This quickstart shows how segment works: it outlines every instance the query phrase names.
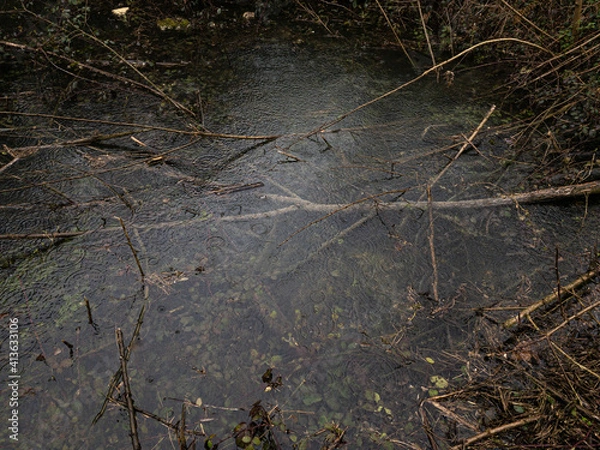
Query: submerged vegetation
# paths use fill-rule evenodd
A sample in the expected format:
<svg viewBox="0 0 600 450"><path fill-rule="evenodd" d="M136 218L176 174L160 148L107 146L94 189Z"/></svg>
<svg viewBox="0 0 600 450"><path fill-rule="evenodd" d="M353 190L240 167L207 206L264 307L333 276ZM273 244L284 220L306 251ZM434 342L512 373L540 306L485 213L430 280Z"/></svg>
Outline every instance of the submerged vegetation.
<svg viewBox="0 0 600 450"><path fill-rule="evenodd" d="M269 142L281 136L210 130L206 108L212 107L212 125L221 126L219 111L210 79L199 89L170 81L170 74L179 74L196 65L211 67L222 47L291 23L300 29L294 44L332 37L352 40L359 46L380 46L400 50L415 70L415 79L293 139L308 139L368 106L427 76L449 85L478 72L489 73L496 87L485 95L499 105L501 119L495 129L509 147L502 164L530 163L527 192L492 200L486 204L536 202L584 197L587 202L600 192L600 3L593 0L561 0L539 1L414 0L336 1L312 0L202 1L198 0L110 1L65 0L61 1L4 1L0 13L0 84L3 94L0 128L5 137L0 173L43 147L70 148L81 145L94 145L133 135L134 131L164 132L195 141L204 138ZM589 270L575 284L561 286L557 253L555 292L511 320L506 310L490 307L476 311L477 323L466 353L451 355L448 372L460 364L459 382L450 383L446 371L432 374L418 415L431 448L593 448L600 445L600 323L600 295L596 285L599 275L597 243L590 243ZM248 406L247 419L234 425L227 436L208 435L193 410L207 409L201 398L181 401L181 410L168 419L135 406L136 390L129 387L128 363L147 310L142 307L128 348L117 333L120 359L97 421L110 401L127 411L133 448L141 448L135 416L143 416L166 426L180 449L203 448L280 449L286 448L331 450L347 446L347 424L321 420L319 431L301 431L300 411L288 412L259 400ZM143 120L120 118L114 120L61 116L64 104L85 104L92 98L101 103L131 89L158 98L157 111L173 110L186 119L187 129L145 124ZM397 204L376 194L345 205L312 203L296 195L269 197L287 205L274 213L303 207L324 215L286 238L350 208L376 204L374 215ZM38 73L36 91L49 113L22 111L16 105L28 104L30 92L5 92L9 82L33 71ZM276 394L283 384L274 357L251 355L269 368L266 372L253 374L265 392ZM133 262L128 270L140 273L142 298L147 299L147 283L170 284L147 275L123 220L119 219ZM411 351L400 344L403 328L373 345L387 360L408 358ZM422 448L419 444L397 440L367 424L372 448ZM381 415L381 421L391 420L392 411L377 391L367 390L362 408ZM50 239L59 241L86 233L76 228L67 232L1 235L3 240ZM149 167L164 165L169 155L189 145L185 143L163 152L140 151L135 157ZM104 128L80 139L63 139L63 124L80 122ZM479 206L486 201L433 202L430 190L428 200L415 201L413 207L424 209ZM262 182L225 186L201 185L215 195L262 188ZM428 299L436 302L434 315L452 308L439 303L432 224L430 244L435 281ZM491 109L451 161L471 147L478 151L474 142L495 108ZM122 204L134 211L129 193L105 183ZM189 208L184 212L200 222L211 218L206 210ZM1 260L4 269L30 251L25 248ZM42 180L34 184L73 204L68 197ZM306 388L305 406L323 401L321 395ZM263 286L247 281L248 298L254 301ZM242 154L225 155L211 170L215 172ZM302 160L288 148L277 149L290 163ZM409 324L422 307L414 293ZM86 171L60 181L69 184L92 175ZM40 144L32 143L26 132L45 133ZM54 123L56 128L41 130L36 121ZM274 321L281 319L274 310L264 313ZM183 274L171 269L171 279L182 279ZM329 313L336 326L340 310ZM384 195L403 196L405 188ZM206 271L201 263L194 269L197 275ZM78 308L74 301L64 306L65 310ZM93 312L85 299L90 325ZM289 347L298 347L288 332ZM211 175L203 172L196 176L207 180ZM396 175L393 161L388 175ZM397 247L405 245L397 235ZM432 366L432 358L420 362ZM304 320L296 309L297 322ZM225 68L218 75L230 76Z"/></svg>

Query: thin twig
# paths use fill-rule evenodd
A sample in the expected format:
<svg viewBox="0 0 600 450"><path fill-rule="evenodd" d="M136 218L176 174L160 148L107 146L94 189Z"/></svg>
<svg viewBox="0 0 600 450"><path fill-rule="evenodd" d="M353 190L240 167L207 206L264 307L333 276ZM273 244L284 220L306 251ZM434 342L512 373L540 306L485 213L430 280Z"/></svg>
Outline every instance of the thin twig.
<svg viewBox="0 0 600 450"><path fill-rule="evenodd" d="M505 0L501 0L501 2L520 18L522 20L530 25L535 29L541 33L543 34L554 42L558 40L545 31L537 26L536 24L531 21L507 2Z"/></svg>
<svg viewBox="0 0 600 450"><path fill-rule="evenodd" d="M397 43L398 43L402 50L405 55L410 62L413 68L417 66L410 56L406 49L395 30L395 29L388 16L386 12L382 6L379 0L375 0L386 21L389 27L393 33Z"/></svg>
<svg viewBox="0 0 600 450"><path fill-rule="evenodd" d="M57 120L63 120L111 125L125 127L133 127L145 131L162 131L179 134L195 136L239 140L272 140L285 136L280 134L276 135L239 135L223 133L217 133L199 130L182 130L173 128L140 124L139 123L123 122L98 119L91 119L76 117L55 115L51 114L18 112L12 111L0 111L0 115L9 115L33 117L46 118ZM107 138L107 139L116 137L116 135ZM68 145L77 145L72 143ZM0 44L4 43L0 40ZM123 133L126 135L131 133Z"/></svg>
<svg viewBox="0 0 600 450"><path fill-rule="evenodd" d="M556 344L553 342L549 340L550 345L556 350L569 360L572 363L578 367L582 370L593 376L599 380L600 380L600 375L583 365L578 362L572 357L563 350ZM594 306L596 307L599 305L597 304Z"/></svg>
<svg viewBox="0 0 600 450"><path fill-rule="evenodd" d="M129 415L130 423L132 446L134 450L141 450L137 428L137 422L129 380L127 369L127 357L124 346L122 332L120 328L116 328L116 338L119 350L121 371L124 385L126 402Z"/></svg>
<svg viewBox="0 0 600 450"><path fill-rule="evenodd" d="M417 5L420 18L423 31L423 32L425 36L433 66L437 66L434 53L432 49L431 43L427 29L420 2L420 0L416 0Z"/></svg>
<svg viewBox="0 0 600 450"><path fill-rule="evenodd" d="M467 446L486 438L500 433L506 431L540 420L541 416L537 415L532 416L524 418L514 422L502 425L498 427L486 430L476 435L464 440L460 445L453 446L450 450L459 450L467 448Z"/></svg>
<svg viewBox="0 0 600 450"><path fill-rule="evenodd" d="M84 296L84 299L88 317L88 323L92 325L94 324L94 322L92 316L91 308L90 303L87 297Z"/></svg>
<svg viewBox="0 0 600 450"><path fill-rule="evenodd" d="M544 306L561 299L561 297L557 291L554 292L519 312L516 316L504 322L504 328L509 328L521 322L523 318L528 317L531 313ZM600 275L600 266L585 273L569 284L562 288L562 292L569 296L573 292L592 281L596 277ZM548 333L548 334L552 334L567 323L569 319ZM588 309L587 307L584 311Z"/></svg>
<svg viewBox="0 0 600 450"><path fill-rule="evenodd" d="M178 442L181 450L187 450L187 442L185 434L186 428L186 407L185 403L182 403L181 408L181 417L178 428Z"/></svg>
<svg viewBox="0 0 600 450"><path fill-rule="evenodd" d="M438 268L436 259L436 255L434 243L434 222L433 215L432 200L431 187L427 186L428 209L429 221L429 236L428 236L430 251L433 273L432 287L433 291L434 300L439 304L438 282Z"/></svg>
<svg viewBox="0 0 600 450"><path fill-rule="evenodd" d="M436 184L439 180L445 173L450 167L462 154L471 144L476 136L478 135L481 130L492 114L495 110L496 106L492 105L487 113L473 132L459 150L453 158L442 170L430 183L430 187Z"/></svg>
<svg viewBox="0 0 600 450"><path fill-rule="evenodd" d="M600 306L600 300L590 305L573 315L564 320L564 321L546 333L544 337L546 338L550 336L565 326L572 321L582 316L592 310ZM600 274L597 270L596 275ZM588 282L592 280L590 279Z"/></svg>
<svg viewBox="0 0 600 450"><path fill-rule="evenodd" d="M88 233L88 231L81 231L79 232L66 232L44 233L15 234L14 233L4 234L0 234L0 240L10 240L33 239L59 239L80 236L84 234Z"/></svg>
<svg viewBox="0 0 600 450"><path fill-rule="evenodd" d="M350 110L327 122L322 124L306 134L301 135L298 139L287 146L288 149L294 145L313 135L323 132L327 129L359 111L388 97L411 85L430 74L437 71L446 65L462 58L469 53L480 47L500 43L517 43L533 47L543 52L552 54L553 53L537 44L516 38L507 37L488 40L478 43L450 58L426 70L419 75L397 87Z"/></svg>
<svg viewBox="0 0 600 450"><path fill-rule="evenodd" d="M116 217L119 221L122 228L128 244L130 248L135 260L142 279L143 280L145 276L145 275L138 257L137 252L134 247L132 243L126 228L124 222L120 217Z"/></svg>
<svg viewBox="0 0 600 450"><path fill-rule="evenodd" d="M106 410L109 401L113 400L112 395L118 384L121 379L122 373L121 367L119 367L112 377L109 383L109 388L99 412L97 414L92 421L92 425L98 422ZM144 299L145 301L140 311L136 325L128 346L125 351L126 359L129 359L133 344L137 338L140 332L146 310L146 307L149 293L148 286L144 286Z"/></svg>

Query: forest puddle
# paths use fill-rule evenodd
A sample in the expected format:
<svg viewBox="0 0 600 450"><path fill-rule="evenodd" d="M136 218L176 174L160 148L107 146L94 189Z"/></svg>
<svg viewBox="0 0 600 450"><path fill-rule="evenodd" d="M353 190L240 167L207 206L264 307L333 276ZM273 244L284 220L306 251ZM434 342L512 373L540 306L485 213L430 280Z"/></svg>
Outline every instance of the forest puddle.
<svg viewBox="0 0 600 450"><path fill-rule="evenodd" d="M476 98L482 88L472 75L458 76L451 87L430 77L359 111L321 133L305 134L416 76L400 51L352 47L338 40L319 46L293 40L264 40L224 54L212 67L172 74L174 96L196 96L203 106L203 124L208 130L238 135L280 135L272 139L230 139L193 135L186 119L172 114L161 100L135 92L115 91L106 96L82 87L60 111L48 111L46 128L31 129L32 117L14 115L13 126L27 130L5 139L11 148L48 142L49 147L24 157L0 173L1 233L91 232L67 239L2 240L1 312L20 319L22 448L97 448L127 448L130 440L126 410L113 406L92 426L120 360L113 330L120 327L129 340L144 304L147 309L128 366L136 406L176 423L183 399L191 404L187 422L207 434L225 438L258 400L269 411L277 404L289 433L282 433L283 449L299 443L318 449L324 440L311 434L334 422L344 429L352 448L392 448L403 440L426 445L418 411L420 401L460 381L462 360L455 355L465 352L477 309L511 297L540 296L553 286L555 251L560 249L564 274L579 272L597 228L590 204L448 208L426 209L428 183L434 203L495 197L518 188L528 176L528 167L510 164L508 144L483 128L474 144L452 160L492 107ZM105 142L53 147L52 141L115 133L115 121L156 127ZM144 448L169 448L167 428L153 420L140 418L140 437ZM25 114L41 112L35 98L14 107ZM190 130L188 135L164 129ZM94 324L88 323L87 302ZM64 117L83 117L79 123Z"/></svg>

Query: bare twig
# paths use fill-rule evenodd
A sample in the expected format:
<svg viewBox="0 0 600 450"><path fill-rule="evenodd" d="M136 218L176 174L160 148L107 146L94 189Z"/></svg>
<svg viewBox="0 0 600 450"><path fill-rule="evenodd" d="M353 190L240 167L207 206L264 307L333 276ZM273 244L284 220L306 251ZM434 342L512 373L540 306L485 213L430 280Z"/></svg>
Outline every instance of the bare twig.
<svg viewBox="0 0 600 450"><path fill-rule="evenodd" d="M516 38L507 37L488 40L476 44L448 59L431 67L409 81L403 84L344 113L332 120L322 124L311 131L302 135L287 147L289 148L307 138L316 134L323 132L327 129L359 111L388 97L411 85L430 74L437 71L446 65L462 58L469 53L480 47L500 43L516 43L533 47L543 52L552 54L552 52L537 44Z"/></svg>
<svg viewBox="0 0 600 450"><path fill-rule="evenodd" d="M589 374L600 380L600 375L585 366L577 361L558 346L558 345L551 341L549 341L550 345L556 350L569 360L570 362ZM598 307L600 303L595 303L597 304L591 306Z"/></svg>
<svg viewBox="0 0 600 450"><path fill-rule="evenodd" d="M425 21L422 11L420 0L416 0L417 5L420 18L422 27L426 40L427 43L430 56L431 57L433 66L437 66L436 62L434 52L433 52L429 35Z"/></svg>
<svg viewBox="0 0 600 450"><path fill-rule="evenodd" d="M178 432L178 442L181 450L187 450L187 442L185 434L186 428L186 406L184 402L181 406L181 418L179 423Z"/></svg>
<svg viewBox="0 0 600 450"><path fill-rule="evenodd" d="M532 22L526 17L516 9L507 2L505 0L501 0L502 3L514 13L518 16L520 20L522 20L541 33L550 39L554 42L558 39L555 38Z"/></svg>
<svg viewBox="0 0 600 450"><path fill-rule="evenodd" d="M18 234L0 234L0 240L10 240L33 239L57 239L74 237L83 235L89 232L86 231L79 232L67 232L45 233L40 233Z"/></svg>
<svg viewBox="0 0 600 450"><path fill-rule="evenodd" d="M284 135L239 135L223 133L217 133L199 130L182 130L173 128L147 125L137 123L113 121L98 119L91 119L76 117L37 113L30 113L10 111L0 111L0 115L8 115L34 117L80 122L94 123L106 125L111 125L125 127L133 127L145 131L162 131L179 134L195 136L239 140L270 140L282 137ZM108 135L107 140L116 137L116 135ZM98 137L84 138L89 139L98 140ZM69 145L78 145L74 143L69 143ZM132 133L123 133L124 136ZM0 40L0 44L4 43ZM82 142L84 144L90 142Z"/></svg>
<svg viewBox="0 0 600 450"><path fill-rule="evenodd" d="M127 360L128 356L125 351L122 332L120 328L116 328L116 338L119 350L121 371L124 383L125 395L130 422L132 446L134 450L141 450L141 447L137 430L137 422L129 380L127 369Z"/></svg>
<svg viewBox="0 0 600 450"><path fill-rule="evenodd" d="M132 243L127 230L124 222L120 217L116 217L119 221L122 228L128 244L136 262L139 271L143 282L145 275L138 257L137 252L134 247Z"/></svg>
<svg viewBox="0 0 600 450"><path fill-rule="evenodd" d="M562 322L551 330L546 333L544 337L548 337L550 336L565 326L572 321L579 317L600 306L600 300L590 305L573 315L569 317ZM596 275L600 274L597 270Z"/></svg>
<svg viewBox="0 0 600 450"><path fill-rule="evenodd" d="M488 437L493 436L505 431L520 427L529 423L534 422L540 420L541 416L537 415L524 418L511 423L505 424L498 427L486 430L470 438L466 439L459 445L452 447L451 450L459 450L467 448L467 446L479 441Z"/></svg>
<svg viewBox="0 0 600 450"><path fill-rule="evenodd" d="M456 160L457 160L473 141L474 139L479 133L492 114L495 110L496 106L492 105L488 112L484 117L476 128L466 141L453 158L442 170L430 183L430 187L436 184L439 180Z"/></svg>
<svg viewBox="0 0 600 450"><path fill-rule="evenodd" d="M410 62L413 67L416 67L416 64L410 56L406 49L395 30L395 29L388 16L386 12L382 6L379 0L376 0L376 2L387 23L389 27L393 33L397 43L398 43L402 50L405 55Z"/></svg>
<svg viewBox="0 0 600 450"><path fill-rule="evenodd" d="M92 421L92 425L98 422L106 410L109 402L114 400L112 397L113 393L122 377L122 369L119 367L109 382L109 388L99 412L97 414ZM132 347L140 332L146 310L149 290L148 291L148 286L144 286L144 298L146 301L140 310L135 328L128 346L125 350L125 356L128 361L132 348Z"/></svg>
<svg viewBox="0 0 600 450"><path fill-rule="evenodd" d="M393 194L399 194L403 193L407 191L407 189L400 189L377 194L362 198L353 202L340 206L334 209L325 215L313 221L301 228L297 230L287 237L280 245L282 245L289 241L291 238L305 230L313 225L322 221L335 214L339 212L370 200L374 200L384 195ZM303 202L307 202L304 199Z"/></svg>
<svg viewBox="0 0 600 450"><path fill-rule="evenodd" d="M438 268L436 258L435 248L434 241L434 224L432 202L432 197L431 190L430 186L427 186L428 207L429 223L429 243L431 259L433 271L433 275L432 286L434 299L439 305L438 280Z"/></svg>
<svg viewBox="0 0 600 450"><path fill-rule="evenodd" d="M88 317L88 323L92 325L94 324L92 316L91 308L89 300L84 295L84 299Z"/></svg>
<svg viewBox="0 0 600 450"><path fill-rule="evenodd" d="M542 299L519 312L516 316L504 322L503 327L509 328L521 322L522 319L529 316L533 312L542 307L561 299L560 293L555 290L555 291ZM596 277L600 275L600 266L585 273L566 286L564 286L560 292L568 296L573 292L592 281ZM569 319L547 334L553 334L560 327L564 326L571 319ZM589 307L583 310L588 310Z"/></svg>

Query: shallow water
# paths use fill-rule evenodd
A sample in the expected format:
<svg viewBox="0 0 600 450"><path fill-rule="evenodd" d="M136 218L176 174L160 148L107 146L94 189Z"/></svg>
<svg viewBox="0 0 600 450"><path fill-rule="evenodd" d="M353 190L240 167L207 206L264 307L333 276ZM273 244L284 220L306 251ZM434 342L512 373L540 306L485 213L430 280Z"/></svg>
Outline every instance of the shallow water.
<svg viewBox="0 0 600 450"><path fill-rule="evenodd" d="M135 134L143 148L127 137L113 140L110 145L52 148L28 156L0 174L1 234L84 230L92 233L66 240L2 240L2 277L0 295L3 315L19 318L20 448L127 448L130 444L126 411L113 406L92 426L119 361L113 330L120 327L129 341L143 304L148 307L128 365L136 406L176 422L181 412L181 400L201 404L188 412L188 424L225 438L258 399L269 409L277 404L291 435L280 435L284 449L307 438L308 448L319 448L323 438L310 436L332 420L346 428L350 448L379 448L396 440L427 446L418 414L418 403L429 394L435 374L460 383L460 359L449 355L465 354L476 308L510 298L535 298L552 288L555 248L561 249L563 274L574 274L585 265L585 252L594 240L593 203L434 211L434 243L441 304L435 303L428 212L408 207L410 202L425 199L424 186L436 177L459 148L440 150L472 132L492 105L472 99L478 80L461 78L452 87L428 78L347 118L326 131L303 139L301 135L416 76L399 51L353 47L337 40L324 44L279 40L261 40L227 52L214 68L183 73L173 89L192 92L208 84L216 94L205 100L204 123L212 131L252 135L283 134L271 141L194 138L156 130ZM507 169L500 156L506 149L502 141L488 133L478 140L478 150L464 153L431 189L434 201L489 197L518 186L527 170ZM188 119L170 113L162 103L146 95L117 92L115 100L82 96L59 114L185 128ZM170 448L167 428L140 416L140 435L143 448ZM99 124L58 121L68 125L64 138L112 130ZM30 145L49 136L39 130L6 140L11 147ZM284 384L267 392L261 376L270 367ZM158 165L146 164L142 158L181 146ZM143 280L118 218L122 219L144 274ZM222 186L251 185L255 187L219 195ZM94 323L89 325L85 299L90 303Z"/></svg>

